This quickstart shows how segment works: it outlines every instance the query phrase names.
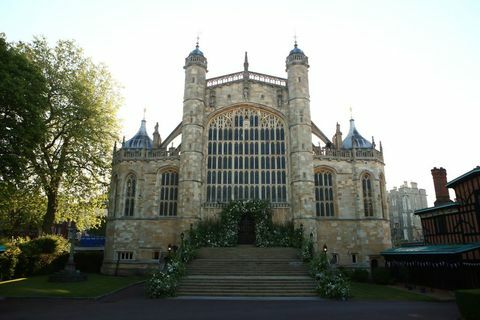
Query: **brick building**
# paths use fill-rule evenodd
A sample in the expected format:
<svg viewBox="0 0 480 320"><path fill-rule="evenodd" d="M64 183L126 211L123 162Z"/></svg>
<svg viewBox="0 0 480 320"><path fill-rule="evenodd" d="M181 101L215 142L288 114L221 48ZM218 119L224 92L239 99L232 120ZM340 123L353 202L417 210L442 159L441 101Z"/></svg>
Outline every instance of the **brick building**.
<svg viewBox="0 0 480 320"><path fill-rule="evenodd" d="M382 252L386 259L387 265L397 271L401 268L408 268L414 280L420 283L447 288L480 287L480 166L447 183L447 174L445 168L433 168L432 173L436 196L435 206L415 211L421 220L424 238L424 245L420 246L393 248ZM449 195L448 188L454 188L457 200L452 201Z"/></svg>

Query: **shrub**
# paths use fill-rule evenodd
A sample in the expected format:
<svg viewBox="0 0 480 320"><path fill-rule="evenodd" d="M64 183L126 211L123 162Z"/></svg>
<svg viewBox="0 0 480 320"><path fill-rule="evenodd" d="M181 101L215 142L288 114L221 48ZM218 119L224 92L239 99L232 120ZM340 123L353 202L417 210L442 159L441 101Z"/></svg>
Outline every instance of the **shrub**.
<svg viewBox="0 0 480 320"><path fill-rule="evenodd" d="M350 285L347 278L339 271L331 269L317 274L317 285L316 290L319 295L325 298L345 300L349 298L350 294Z"/></svg>
<svg viewBox="0 0 480 320"><path fill-rule="evenodd" d="M372 269L372 279L374 283L384 285L393 283L393 279L389 270L385 268L379 267Z"/></svg>
<svg viewBox="0 0 480 320"><path fill-rule="evenodd" d="M99 273L102 265L103 259L103 251L80 251L75 253L74 259L76 268L82 272L91 273Z"/></svg>
<svg viewBox="0 0 480 320"><path fill-rule="evenodd" d="M170 297L175 295L176 288L178 284L178 279L173 275L163 272L159 271L152 274L150 278L146 283L146 292L147 296L151 298Z"/></svg>
<svg viewBox="0 0 480 320"><path fill-rule="evenodd" d="M62 269L68 259L69 244L67 240L59 236L49 235L26 241L19 241L18 247L21 251L18 257L18 263L15 272L15 276L22 276L51 273Z"/></svg>
<svg viewBox="0 0 480 320"><path fill-rule="evenodd" d="M463 319L467 320L471 320L480 319L480 308L478 307L480 304L480 289L472 289L470 290L459 290L455 292L456 300L458 307Z"/></svg>
<svg viewBox="0 0 480 320"><path fill-rule="evenodd" d="M185 262L183 262L179 255L175 253L168 261L163 271L156 272L151 275L150 279L146 281L146 293L148 297L153 298L168 297L175 296L176 289L179 283L180 278L185 274L186 270Z"/></svg>
<svg viewBox="0 0 480 320"><path fill-rule="evenodd" d="M8 280L14 278L15 268L18 262L18 255L20 254L20 250L16 247L11 247L13 248L9 248L4 252L0 254L0 280Z"/></svg>
<svg viewBox="0 0 480 320"><path fill-rule="evenodd" d="M310 275L314 277L318 274L327 271L330 267L327 256L324 254L316 254L311 260L309 264L309 271Z"/></svg>
<svg viewBox="0 0 480 320"><path fill-rule="evenodd" d="M351 273L350 278L352 281L361 282L367 282L369 279L369 272L365 269L356 269Z"/></svg>
<svg viewBox="0 0 480 320"><path fill-rule="evenodd" d="M312 239L309 238L308 240L304 240L302 244L301 251L301 256L303 261L308 262L312 260L313 258L314 251L313 248L313 244L314 246Z"/></svg>

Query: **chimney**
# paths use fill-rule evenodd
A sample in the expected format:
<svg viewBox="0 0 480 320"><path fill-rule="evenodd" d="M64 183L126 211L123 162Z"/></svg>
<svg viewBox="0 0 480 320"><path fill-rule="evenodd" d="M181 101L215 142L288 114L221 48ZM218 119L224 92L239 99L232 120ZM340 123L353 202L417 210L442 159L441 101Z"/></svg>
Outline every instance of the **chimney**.
<svg viewBox="0 0 480 320"><path fill-rule="evenodd" d="M450 199L448 190L446 186L447 182L447 174L445 169L441 167L439 168L434 167L431 171L433 178L434 185L436 197L436 201L434 202L434 206L436 206L452 202Z"/></svg>

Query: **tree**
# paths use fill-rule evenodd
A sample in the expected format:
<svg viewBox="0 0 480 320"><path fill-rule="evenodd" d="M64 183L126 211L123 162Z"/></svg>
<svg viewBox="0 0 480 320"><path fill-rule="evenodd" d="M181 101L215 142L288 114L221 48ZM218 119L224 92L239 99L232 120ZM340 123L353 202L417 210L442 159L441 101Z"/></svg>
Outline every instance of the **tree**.
<svg viewBox="0 0 480 320"><path fill-rule="evenodd" d="M9 186L3 185L2 188L15 189L17 184L28 177L26 168L28 163L28 158L32 151L43 139L44 128L43 115L46 109L46 82L39 69L14 47L7 43L4 35L0 33L0 184L9 184Z"/></svg>
<svg viewBox="0 0 480 320"><path fill-rule="evenodd" d="M26 58L17 48L6 41L4 34L0 34L0 227L0 234L7 235L21 235L25 233L36 233L44 212L43 199L28 168L29 157L38 144L42 141L45 130L43 118L46 106L46 82L39 68Z"/></svg>
<svg viewBox="0 0 480 320"><path fill-rule="evenodd" d="M116 114L120 101L116 85L106 67L101 64L95 64L83 54L82 50L71 41L58 41L54 48L50 48L45 38L35 38L31 44L21 43L17 46L42 73L46 83L46 103L42 118L45 132L41 140L29 154L28 161L34 177L41 187L47 203L42 225L43 232L49 233L56 218L63 216L76 221L81 210L85 213L92 212L90 209L99 207L99 198L105 194L111 166L111 150L117 137L118 123ZM77 218L73 217L77 213Z"/></svg>

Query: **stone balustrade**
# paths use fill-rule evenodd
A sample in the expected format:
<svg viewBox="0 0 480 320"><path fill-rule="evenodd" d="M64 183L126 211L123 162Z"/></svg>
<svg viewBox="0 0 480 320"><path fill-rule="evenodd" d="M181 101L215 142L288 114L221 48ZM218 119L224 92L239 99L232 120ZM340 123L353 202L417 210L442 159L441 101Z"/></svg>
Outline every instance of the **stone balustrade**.
<svg viewBox="0 0 480 320"><path fill-rule="evenodd" d="M375 149L356 149L350 150L338 149L322 148L314 146L313 149L314 159L320 159L318 160L326 159L349 160L357 159L358 160L375 160L379 161L383 163L383 153Z"/></svg>
<svg viewBox="0 0 480 320"><path fill-rule="evenodd" d="M162 149L156 149L152 150L142 149L133 149L131 150L121 149L115 152L113 156L113 163L118 163L122 161L141 160L180 160L180 150L173 148L168 149L170 150Z"/></svg>
<svg viewBox="0 0 480 320"><path fill-rule="evenodd" d="M225 84L244 80L246 76L248 80L256 81L260 82L279 86L286 87L287 83L286 79L268 75L252 72L246 71L248 72L239 72L218 77L209 79L207 79L207 87L210 88L218 86Z"/></svg>

